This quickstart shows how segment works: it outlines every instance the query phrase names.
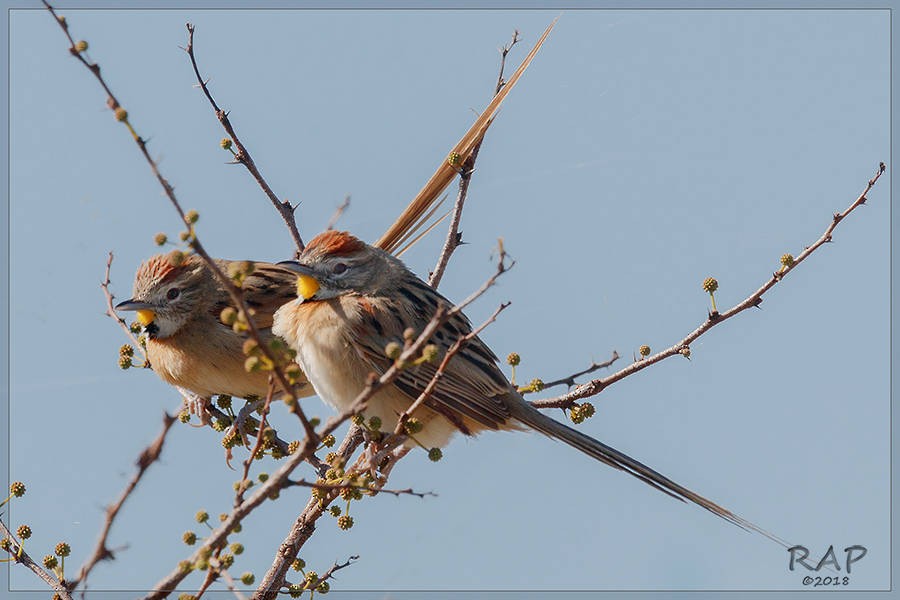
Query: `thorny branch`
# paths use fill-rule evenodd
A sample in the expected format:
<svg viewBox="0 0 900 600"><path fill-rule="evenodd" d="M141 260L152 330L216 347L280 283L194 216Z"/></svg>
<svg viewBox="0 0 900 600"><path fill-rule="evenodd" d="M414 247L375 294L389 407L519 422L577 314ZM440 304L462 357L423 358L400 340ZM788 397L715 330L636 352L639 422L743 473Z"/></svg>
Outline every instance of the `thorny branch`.
<svg viewBox="0 0 900 600"><path fill-rule="evenodd" d="M474 146L470 155L459 168L459 181L457 197L453 209L447 235L436 265L429 278L429 284L437 290L453 252L462 244L462 235L459 229L462 212L467 195L470 182L475 169L475 164L484 138L482 137ZM499 72L494 92L496 98L506 83L503 78L507 55L514 45L520 41L518 30L514 30L511 41L500 49L501 56Z"/></svg>
<svg viewBox="0 0 900 600"><path fill-rule="evenodd" d="M866 196L885 172L886 166L882 161L878 167L876 174L867 183L862 193L842 212L834 214L831 222L820 237L811 245L805 248L794 260L792 264L775 273L759 288L742 301L723 313L712 312L702 324L677 343L658 353L635 362L608 377L592 380L561 396L531 402L536 408L567 408L580 399L596 395L612 384L667 358L690 350L690 344L715 326L750 308L757 307L762 303L764 294L773 287L820 247L832 240L833 233L838 224L858 207L866 202Z"/></svg>
<svg viewBox="0 0 900 600"><path fill-rule="evenodd" d="M237 150L234 156L235 160L245 166L262 189L281 216L288 228L296 246L296 257L304 248L304 244L298 230L295 215L296 206L292 206L289 202L280 200L271 188L258 169L248 150L239 139L228 117L228 113L220 108L212 97L205 79L201 76L194 52L193 40L195 28L190 22L185 25L189 34L187 47L184 49L188 55L199 85L215 112L216 116L229 136Z"/></svg>
<svg viewBox="0 0 900 600"><path fill-rule="evenodd" d="M590 366L585 369L581 370L559 379L543 383L542 389L545 390L554 386L563 385L570 387L577 385L576 379L582 376L610 366L620 358L619 354L614 350L610 359L599 363L592 361Z"/></svg>
<svg viewBox="0 0 900 600"><path fill-rule="evenodd" d="M159 459L169 430L176 418L164 412L162 429L154 441L143 450L136 462L137 470L115 502L106 508L104 523L97 543L93 552L82 566L77 577L65 584L69 590L74 590L80 583L84 583L95 565L101 561L114 558L114 554L107 546L107 540L112 526L120 510L143 477L148 468Z"/></svg>
<svg viewBox="0 0 900 600"><path fill-rule="evenodd" d="M286 480L284 487L286 488L294 486L323 489L331 491L339 491L345 489L357 489L364 491L371 489L364 486L347 483L343 484L330 484L326 483L310 482L302 480ZM421 498L430 497L437 497L436 493L431 491L423 492L416 491L411 488L401 489L396 489L378 488L378 493L384 493L396 496L409 495Z"/></svg>
<svg viewBox="0 0 900 600"><path fill-rule="evenodd" d="M11 545L9 551L10 560L21 564L33 572L44 581L64 600L73 600L68 589L59 581L55 577L48 573L29 556L16 540L12 533L0 519L0 538L4 538L9 539Z"/></svg>

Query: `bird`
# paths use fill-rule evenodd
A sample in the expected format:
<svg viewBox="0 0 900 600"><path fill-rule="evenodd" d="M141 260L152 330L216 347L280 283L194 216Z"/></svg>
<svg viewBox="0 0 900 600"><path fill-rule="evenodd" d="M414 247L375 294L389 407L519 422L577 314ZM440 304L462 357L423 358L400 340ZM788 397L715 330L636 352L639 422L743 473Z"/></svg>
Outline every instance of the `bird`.
<svg viewBox="0 0 900 600"><path fill-rule="evenodd" d="M222 310L233 305L230 296L200 256L168 253L152 256L140 265L135 276L132 297L116 305L116 311L134 311L146 335L146 352L152 369L166 382L176 387L188 401L189 407L203 418L203 406L214 395L266 398L269 388L269 372L245 370L244 335L221 321ZM244 297L264 343L272 339L271 327L275 309L295 298L295 273L270 263L254 262L250 273L242 282ZM214 260L223 273L249 270L247 261ZM313 395L313 388L301 377L293 391L298 398Z"/></svg>
<svg viewBox="0 0 900 600"><path fill-rule="evenodd" d="M343 231L328 230L313 238L296 260L277 262L278 266L296 273L296 299L283 305L275 312L272 331L297 351L296 358L318 396L339 411L348 412L373 375L381 376L394 362L385 348L392 343L403 344L404 332L409 328L420 334L442 305L449 309L453 304L405 266L400 259ZM499 368L497 355L477 336L473 336L446 365L431 395L413 415L423 427L415 435L415 443L428 448L445 446L457 432L469 436L488 431L533 430L562 442L607 465L626 472L671 497L697 505L742 528L756 531L784 545L780 539L710 500L681 485L635 459L539 411L523 398ZM396 380L373 393L363 412L364 418L379 417L383 430L393 430L403 414L431 381L439 367L433 362L419 362L401 369ZM455 312L430 338L442 357L457 340L472 333L471 321L461 312Z"/></svg>

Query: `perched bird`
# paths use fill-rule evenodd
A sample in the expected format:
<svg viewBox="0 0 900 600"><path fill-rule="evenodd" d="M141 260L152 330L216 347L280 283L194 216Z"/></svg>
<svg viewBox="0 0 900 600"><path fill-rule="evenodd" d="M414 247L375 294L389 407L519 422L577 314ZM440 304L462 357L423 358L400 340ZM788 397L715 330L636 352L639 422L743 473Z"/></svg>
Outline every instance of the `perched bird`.
<svg viewBox="0 0 900 600"><path fill-rule="evenodd" d="M116 310L134 310L147 336L146 350L152 369L165 381L174 386L194 404L219 393L239 397L255 396L263 399L268 393L268 373L263 371L248 372L244 366L245 356L243 346L246 336L220 321L222 309L232 305L230 297L200 257L193 254L178 262L169 255L155 255L140 265L136 273L132 298L118 304ZM295 274L275 265L259 262L244 280L242 286L246 303L255 312L253 318L265 342L272 337L271 328L274 311L281 305L295 298ZM231 265L241 266L236 261L216 260L217 265L227 274ZM302 381L297 392L301 397L313 394L312 387Z"/></svg>
<svg viewBox="0 0 900 600"><path fill-rule="evenodd" d="M284 261L277 265L297 273L297 299L277 309L272 330L297 351L297 359L319 397L339 410L347 410L364 388L371 373L382 374L394 363L384 350L390 342L403 343L404 329L423 330L441 305L452 307L452 303L406 268L399 259L344 232L327 231L312 239L296 261ZM449 362L430 397L414 416L425 426L414 438L425 447L443 447L457 431L469 436L483 431L532 429L567 444L601 462L628 473L676 499L690 501L743 528L755 530L781 543L778 539L726 509L684 487L638 461L593 438L547 416L525 401L500 370L497 357L478 337L474 337ZM404 368L394 382L379 390L370 398L364 415L380 417L384 430L393 430L399 418L419 396L436 372L437 364L427 362ZM462 313L457 313L436 332L430 342L438 346L441 356L460 338L473 330L469 321Z"/></svg>

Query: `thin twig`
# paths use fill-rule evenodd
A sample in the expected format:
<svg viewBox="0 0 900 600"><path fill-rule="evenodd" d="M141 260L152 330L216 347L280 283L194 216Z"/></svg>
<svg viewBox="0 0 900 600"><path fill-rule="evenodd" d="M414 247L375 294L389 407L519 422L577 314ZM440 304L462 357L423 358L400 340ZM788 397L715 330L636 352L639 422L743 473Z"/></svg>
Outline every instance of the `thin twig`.
<svg viewBox="0 0 900 600"><path fill-rule="evenodd" d="M114 554L107 546L107 540L112 526L123 505L135 489L149 467L159 459L168 433L176 418L164 412L162 429L153 442L143 449L136 462L137 470L115 502L106 508L104 521L99 538L91 555L80 568L78 576L67 583L68 590L73 590L81 583L85 583L88 576L97 563L114 558Z"/></svg>
<svg viewBox="0 0 900 600"><path fill-rule="evenodd" d="M326 227L326 230L333 230L336 225L345 212L350 206L350 197L348 194L337 208L330 219Z"/></svg>
<svg viewBox="0 0 900 600"><path fill-rule="evenodd" d="M354 562L359 559L359 555L352 555L343 563L334 562L332 566L316 579L316 581L308 586L308 588L316 588L323 582L333 578L334 573L349 566Z"/></svg>
<svg viewBox="0 0 900 600"><path fill-rule="evenodd" d="M850 206L842 212L834 214L831 222L820 237L811 245L803 250L794 260L792 264L773 274L761 287L730 309L722 313L712 312L702 324L674 345L656 354L635 362L608 377L592 380L563 395L553 398L533 401L532 405L538 408L568 408L577 400L596 395L610 385L669 357L689 352L691 343L715 326L750 308L757 307L761 304L765 293L773 287L822 245L831 241L833 233L838 224L858 207L866 202L866 196L885 171L885 164L881 162L874 177L868 181L864 190Z"/></svg>
<svg viewBox="0 0 900 600"><path fill-rule="evenodd" d="M614 350L610 359L599 363L592 361L590 366L583 370L571 374L562 378L548 382L544 382L542 388L544 390L560 385L565 385L569 387L577 385L576 379L582 376L610 366L621 357Z"/></svg>
<svg viewBox="0 0 900 600"><path fill-rule="evenodd" d="M10 542L10 547L9 552L10 560L23 565L34 573L40 578L64 600L73 600L69 590L58 580L54 576L47 572L30 557L30 555L21 548L20 543L0 519L0 538L7 538Z"/></svg>
<svg viewBox="0 0 900 600"><path fill-rule="evenodd" d="M234 156L235 160L244 165L265 193L284 221L296 246L296 257L304 248L304 244L298 230L295 215L296 206L292 206L289 202L280 200L263 177L249 153L247 149L240 140L229 119L228 113L220 108L212 97L205 79L201 76L194 52L193 39L195 28L190 22L186 26L189 34L187 46L185 50L189 57L199 85L215 112L216 116L229 136L237 150Z"/></svg>
<svg viewBox="0 0 900 600"><path fill-rule="evenodd" d="M361 491L374 491L370 487L350 483L340 484L331 484L327 483L311 482L302 479L300 480L286 480L284 488L295 486L339 491L345 489L357 489ZM418 492L411 488L401 489L395 489L377 488L378 493L385 493L396 496L409 495L421 498L430 497L436 497L438 496L434 491Z"/></svg>
<svg viewBox="0 0 900 600"><path fill-rule="evenodd" d="M128 337L132 342L133 347L137 349L143 356L143 367L150 368L150 363L145 348L133 334L125 319L118 315L113 304L115 297L109 290L111 269L111 265L114 257L113 252L109 250L104 279L100 285L105 297L107 306L106 313L109 317L118 322Z"/></svg>
<svg viewBox="0 0 900 600"><path fill-rule="evenodd" d="M245 490L244 483L248 481L250 467L256 458L258 452L262 450L265 439L264 433L268 425L267 418L274 391L274 382L272 376L269 377L269 388L265 402L260 412L260 421L256 437L256 443L243 463L243 471L241 479L235 494L233 506L237 507L242 503Z"/></svg>
<svg viewBox="0 0 900 600"><path fill-rule="evenodd" d="M446 239L436 264L429 279L429 284L437 290L452 254L462 243L462 235L459 229L462 213L472 175L475 170L475 164L484 139L483 135L473 147L471 153L461 166L459 173L460 177L457 196L453 209ZM495 97L499 94L505 84L503 77L507 55L513 46L520 41L518 30L514 30L511 41L500 49L501 57L499 72L494 92Z"/></svg>

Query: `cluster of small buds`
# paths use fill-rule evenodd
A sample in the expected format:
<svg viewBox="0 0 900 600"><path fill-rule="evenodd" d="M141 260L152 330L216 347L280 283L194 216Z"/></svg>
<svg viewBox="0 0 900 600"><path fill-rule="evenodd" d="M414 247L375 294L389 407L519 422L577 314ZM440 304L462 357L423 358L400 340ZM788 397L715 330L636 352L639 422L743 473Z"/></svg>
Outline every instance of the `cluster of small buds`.
<svg viewBox="0 0 900 600"><path fill-rule="evenodd" d="M191 415L187 410L183 410L178 414L178 418L181 423L186 423L190 422L191 416Z"/></svg>
<svg viewBox="0 0 900 600"><path fill-rule="evenodd" d="M186 253L180 250L176 249L171 251L167 255L167 260L171 266L176 267L181 266L186 258Z"/></svg>
<svg viewBox="0 0 900 600"><path fill-rule="evenodd" d="M303 593L306 589L306 587L299 584L289 584L287 592L290 597L295 598L299 598Z"/></svg>
<svg viewBox="0 0 900 600"><path fill-rule="evenodd" d="M42 563L44 567L51 570L55 569L58 565L58 561L57 557L51 554L43 556Z"/></svg>
<svg viewBox="0 0 900 600"><path fill-rule="evenodd" d="M325 447L330 448L334 446L336 442L336 437L332 434L328 434L324 439L323 437L321 444Z"/></svg>
<svg viewBox="0 0 900 600"><path fill-rule="evenodd" d="M254 486L254 481L247 479L244 479L233 482L233 490L236 492L242 493Z"/></svg>
<svg viewBox="0 0 900 600"><path fill-rule="evenodd" d="M233 566L235 558L232 554L223 553L218 557L219 566L224 569L227 569Z"/></svg>
<svg viewBox="0 0 900 600"><path fill-rule="evenodd" d="M192 594L188 593L182 593L178 595L178 600L195 600L196 597Z"/></svg>
<svg viewBox="0 0 900 600"><path fill-rule="evenodd" d="M232 405L232 397L228 395L218 395L216 401L217 406L222 409L227 410L231 409Z"/></svg>
<svg viewBox="0 0 900 600"><path fill-rule="evenodd" d="M31 528L27 524L23 524L18 527L16 531L16 535L19 539L24 540L30 538L32 534Z"/></svg>
<svg viewBox="0 0 900 600"><path fill-rule="evenodd" d="M414 435L422 430L424 426L422 424L417 418L412 417L407 419L403 427L404 430L407 435Z"/></svg>
<svg viewBox="0 0 900 600"><path fill-rule="evenodd" d="M340 516L342 511L340 507L336 505L333 505L329 507L329 514L334 517L338 517Z"/></svg>
<svg viewBox="0 0 900 600"><path fill-rule="evenodd" d="M685 347L681 349L680 348L679 353L687 359L690 360L691 356L691 351L689 347Z"/></svg>
<svg viewBox="0 0 900 600"><path fill-rule="evenodd" d="M363 426L365 423L365 417L360 413L356 413L358 414L354 414L351 418L351 422L355 425L359 426Z"/></svg>
<svg viewBox="0 0 900 600"><path fill-rule="evenodd" d="M166 233L159 232L154 237L154 243L158 246L162 246L166 244L168 240Z"/></svg>
<svg viewBox="0 0 900 600"><path fill-rule="evenodd" d="M59 542L55 547L54 551L55 555L64 558L69 556L71 552L71 549L69 544L65 542Z"/></svg>
<svg viewBox="0 0 900 600"><path fill-rule="evenodd" d="M371 430L376 432L381 431L382 423L383 425L381 418L377 416L371 416L368 421L368 428Z"/></svg>
<svg viewBox="0 0 900 600"><path fill-rule="evenodd" d="M231 150L233 142L230 138L223 138L220 142L220 147L225 150Z"/></svg>
<svg viewBox="0 0 900 600"><path fill-rule="evenodd" d="M303 570L305 568L306 564L304 560L300 558L297 558L292 562L291 567L293 570L298 572Z"/></svg>
<svg viewBox="0 0 900 600"><path fill-rule="evenodd" d="M244 548L243 544L235 542L231 544L229 548L234 555L239 555L243 553L244 552Z"/></svg>
<svg viewBox="0 0 900 600"><path fill-rule="evenodd" d="M423 362L432 363L436 362L440 355L439 349L436 345L432 344L428 344L422 349L421 358Z"/></svg>
<svg viewBox="0 0 900 600"><path fill-rule="evenodd" d="M789 268L793 266L795 262L793 255L789 253L785 253L780 257L781 271L784 271Z"/></svg>
<svg viewBox="0 0 900 600"><path fill-rule="evenodd" d="M209 513L204 510L199 510L195 516L195 520L199 523L206 523L209 519Z"/></svg>
<svg viewBox="0 0 900 600"><path fill-rule="evenodd" d="M0 547L3 551L10 552L12 548L12 541L9 537L5 537L0 540Z"/></svg>
<svg viewBox="0 0 900 600"><path fill-rule="evenodd" d="M192 225L197 223L199 219L199 215L198 211L192 209L185 212L185 220L188 224Z"/></svg>
<svg viewBox="0 0 900 600"><path fill-rule="evenodd" d="M240 436L235 429L229 429L225 434L222 439L222 446L226 449L234 448L241 445L242 441Z"/></svg>
<svg viewBox="0 0 900 600"><path fill-rule="evenodd" d="M26 492L26 487L24 483L20 481L14 481L10 486L10 495L16 497L22 497Z"/></svg>
<svg viewBox="0 0 900 600"><path fill-rule="evenodd" d="M240 579L243 584L248 585L252 585L255 580L255 576L250 572L246 572L241 575Z"/></svg>
<svg viewBox="0 0 900 600"><path fill-rule="evenodd" d="M402 353L402 347L399 343L395 342L390 342L384 347L384 352L387 357L393 360L398 359Z"/></svg>
<svg viewBox="0 0 900 600"><path fill-rule="evenodd" d="M127 121L128 115L127 111L123 107L119 106L114 111L114 117L117 121L122 122Z"/></svg>
<svg viewBox="0 0 900 600"><path fill-rule="evenodd" d="M326 581L321 581L316 588L316 591L321 594L327 594L330 590L330 584Z"/></svg>
<svg viewBox="0 0 900 600"><path fill-rule="evenodd" d="M295 453L299 450L300 446L300 441L298 440L292 440L288 445L288 451L291 455Z"/></svg>
<svg viewBox="0 0 900 600"><path fill-rule="evenodd" d="M462 165L462 158L460 154L456 152L452 152L448 155L447 160L448 164L453 167L458 168Z"/></svg>
<svg viewBox="0 0 900 600"><path fill-rule="evenodd" d="M255 270L255 264L251 261L237 261L229 263L227 270L227 274L237 287L241 287L246 278L251 275Z"/></svg>
<svg viewBox="0 0 900 600"><path fill-rule="evenodd" d="M703 290L709 293L710 295L712 307L712 312L714 313L718 312L716 307L714 295L718 288L718 283L716 279L712 277L707 277L703 282L702 286Z"/></svg>
<svg viewBox="0 0 900 600"><path fill-rule="evenodd" d="M518 392L522 394L534 393L542 391L544 388L544 383L540 378L535 378L526 385L518 388Z"/></svg>
<svg viewBox="0 0 900 600"><path fill-rule="evenodd" d="M78 53L82 53L88 50L89 45L87 41L83 40L80 40L74 43L74 50Z"/></svg>
<svg viewBox="0 0 900 600"><path fill-rule="evenodd" d="M443 456L442 450L436 447L432 447L428 452L428 457L432 462L436 462L441 460Z"/></svg>
<svg viewBox="0 0 900 600"><path fill-rule="evenodd" d="M195 544L197 540L197 534L192 531L186 531L182 537L182 541L187 545L191 546Z"/></svg>
<svg viewBox="0 0 900 600"><path fill-rule="evenodd" d="M580 405L578 404L573 404L569 409L569 416L572 422L576 424L580 424L585 420L595 415L595 408L590 402L586 402Z"/></svg>
<svg viewBox="0 0 900 600"><path fill-rule="evenodd" d="M641 345L639 348L639 353L642 357L646 357L650 355L651 350L650 346L646 345Z"/></svg>
<svg viewBox="0 0 900 600"><path fill-rule="evenodd" d="M121 369L126 370L132 367L133 365L134 348L130 344L125 344L120 347L119 352L118 364Z"/></svg>
<svg viewBox="0 0 900 600"><path fill-rule="evenodd" d="M261 483L265 483L269 478L269 477L268 473L262 472L258 474L257 478Z"/></svg>
<svg viewBox="0 0 900 600"><path fill-rule="evenodd" d="M343 530L348 530L353 527L354 523L353 519L350 515L346 515L346 514L339 517L337 521L338 527Z"/></svg>

